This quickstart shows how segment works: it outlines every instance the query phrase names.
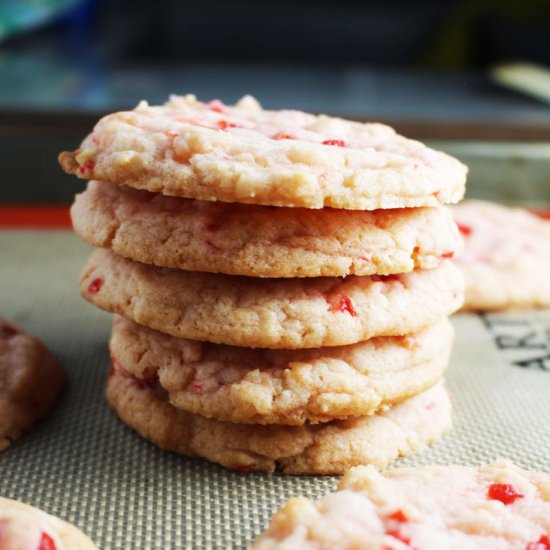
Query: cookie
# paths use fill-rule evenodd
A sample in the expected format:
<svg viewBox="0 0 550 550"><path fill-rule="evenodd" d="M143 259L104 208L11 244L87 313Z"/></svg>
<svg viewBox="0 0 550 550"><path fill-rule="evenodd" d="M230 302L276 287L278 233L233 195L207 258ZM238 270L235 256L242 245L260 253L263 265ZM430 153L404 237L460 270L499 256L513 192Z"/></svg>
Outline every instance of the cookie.
<svg viewBox="0 0 550 550"><path fill-rule="evenodd" d="M0 497L0 548L7 550L98 550L94 543L83 533L74 526L54 516L48 514L32 506L10 499Z"/></svg>
<svg viewBox="0 0 550 550"><path fill-rule="evenodd" d="M0 451L5 449L24 432L30 429L34 422L50 409L63 383L64 377L60 366L43 344L37 339L6 320L0 317Z"/></svg>
<svg viewBox="0 0 550 550"><path fill-rule="evenodd" d="M464 310L502 310L518 308L545 307L550 306L550 223L522 209L507 207L488 202L469 200L453 208L453 213L465 240L465 251L457 260L466 277L466 296Z"/></svg>
<svg viewBox="0 0 550 550"><path fill-rule="evenodd" d="M241 348L180 339L143 327L118 316L114 322L110 345L111 356L116 366L147 384L157 380L168 393L170 403L178 408L210 418L238 423L300 425L305 422L316 423L356 416L364 416L427 390L440 380L448 363L453 340L453 328L446 319L424 331L413 335L375 338L355 345L305 350L273 350Z"/></svg>
<svg viewBox="0 0 550 550"><path fill-rule="evenodd" d="M306 550L349 550L363 548L371 550L403 550L412 548L426 550L547 550L550 546L550 474L524 470L505 460L476 468L457 466L434 466L396 469L380 473L370 466L357 467L348 472L339 484L338 491L313 502L304 498L295 498L286 503L274 516L268 529L255 543L253 550L301 549Z"/></svg>
<svg viewBox="0 0 550 550"><path fill-rule="evenodd" d="M373 212L324 209L319 211L201 201L166 196L100 182L90 182L86 191L77 196L71 210L74 229L85 241L94 246L108 248L125 257L149 264L188 270L260 277L301 277L388 274L409 272L416 268L432 268L462 249L462 240L447 208L431 208L380 210Z"/></svg>
<svg viewBox="0 0 550 550"><path fill-rule="evenodd" d="M381 468L400 456L406 456L421 449L441 436L450 428L451 420L450 402L446 391L441 384L393 407L387 411L376 415L314 425L294 426L235 424L206 418L177 409L169 403L165 391L154 384L146 384L115 368L111 373L107 387L107 401L122 420L142 436L164 449L192 457L201 457L226 467L244 472L257 471L271 472L278 466L285 474L341 474L352 465L371 464Z"/></svg>
<svg viewBox="0 0 550 550"><path fill-rule="evenodd" d="M455 311L462 303L462 274L448 259L435 269L417 271L402 275L336 278L284 279L264 279L192 272L156 267L125 259L107 250L99 250L92 255L81 277L81 294L97 307L122 315L143 325L177 337L248 347L281 348L309 348L350 344L380 335L401 335L417 332Z"/></svg>
<svg viewBox="0 0 550 550"><path fill-rule="evenodd" d="M143 101L133 111L114 113L100 120L92 132L75 152L62 152L58 158L64 170L85 179L95 179L165 194L196 199L309 208L379 209L428 206L457 202L463 197L467 168L456 159L398 135L394 130L381 124L353 122L337 118L288 110L264 111L252 97L245 97L232 108L217 101L204 104L189 96L173 97L163 106L151 107Z"/></svg>

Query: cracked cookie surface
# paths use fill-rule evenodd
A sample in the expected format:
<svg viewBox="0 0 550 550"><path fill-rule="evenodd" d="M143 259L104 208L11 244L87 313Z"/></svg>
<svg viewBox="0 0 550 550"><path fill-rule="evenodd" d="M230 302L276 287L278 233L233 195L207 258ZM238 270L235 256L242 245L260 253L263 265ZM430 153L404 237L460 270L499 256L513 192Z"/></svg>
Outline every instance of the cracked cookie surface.
<svg viewBox="0 0 550 550"><path fill-rule="evenodd" d="M311 208L379 209L427 206L458 202L463 197L467 168L456 159L398 135L390 127L375 123L359 123L332 117L289 110L273 111L263 110L253 98L246 97L233 107L216 102L203 103L190 96L172 98L165 105L153 107L142 101L133 111L114 113L100 120L77 151L60 153L59 160L64 170L85 179L94 179L176 196L206 200Z"/></svg>

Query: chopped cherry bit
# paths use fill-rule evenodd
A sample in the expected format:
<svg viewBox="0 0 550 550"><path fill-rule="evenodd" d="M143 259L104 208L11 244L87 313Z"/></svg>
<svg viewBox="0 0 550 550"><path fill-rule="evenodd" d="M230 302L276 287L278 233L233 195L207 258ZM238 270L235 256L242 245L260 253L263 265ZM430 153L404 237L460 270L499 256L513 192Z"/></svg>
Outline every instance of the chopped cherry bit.
<svg viewBox="0 0 550 550"><path fill-rule="evenodd" d="M352 301L349 297L344 295L340 295L336 301L332 303L329 309L332 311L341 312L346 312L353 316L357 316L357 311L356 311Z"/></svg>
<svg viewBox="0 0 550 550"><path fill-rule="evenodd" d="M3 325L5 326L0 327L0 334L5 337L9 338L18 334L19 332L13 326L7 325Z"/></svg>
<svg viewBox="0 0 550 550"><path fill-rule="evenodd" d="M358 259L365 262L369 263L372 262L371 258L367 256L360 256Z"/></svg>
<svg viewBox="0 0 550 550"><path fill-rule="evenodd" d="M524 498L523 494L517 492L513 486L509 484L493 484L488 487L487 493L487 497L490 499L499 501L506 505L512 504L516 499Z"/></svg>
<svg viewBox="0 0 550 550"><path fill-rule="evenodd" d="M192 393L200 395L204 393L205 393L205 384L199 381L194 381L191 385L191 389Z"/></svg>
<svg viewBox="0 0 550 550"><path fill-rule="evenodd" d="M99 292L103 285L103 280L99 278L95 278L88 286L87 289L90 294L96 294Z"/></svg>
<svg viewBox="0 0 550 550"><path fill-rule="evenodd" d="M441 254L441 258L445 259L449 259L454 257L454 253L453 251L449 251Z"/></svg>
<svg viewBox="0 0 550 550"><path fill-rule="evenodd" d="M322 142L320 142L324 145L342 147L346 147L346 144L344 140L336 139L332 139L334 140L326 140Z"/></svg>
<svg viewBox="0 0 550 550"><path fill-rule="evenodd" d="M47 533L43 532L37 550L56 550L56 546L54 541L53 540Z"/></svg>
<svg viewBox="0 0 550 550"><path fill-rule="evenodd" d="M243 127L238 124L229 122L225 120L221 120L219 121L218 121L217 125L219 129L224 130L228 128L239 128Z"/></svg>
<svg viewBox="0 0 550 550"><path fill-rule="evenodd" d="M461 233L466 236L470 235L472 232L472 228L469 226L459 223L457 223L458 228Z"/></svg>
<svg viewBox="0 0 550 550"><path fill-rule="evenodd" d="M525 550L550 550L550 534L543 534L537 542L532 542L528 543Z"/></svg>
<svg viewBox="0 0 550 550"><path fill-rule="evenodd" d="M205 104L212 111L221 113L224 112L225 105L220 100L216 99L215 99Z"/></svg>
<svg viewBox="0 0 550 550"><path fill-rule="evenodd" d="M291 140L296 139L295 137L287 133L281 132L277 133L272 136L272 139L277 140Z"/></svg>
<svg viewBox="0 0 550 550"><path fill-rule="evenodd" d="M91 160L89 160L79 167L79 172L82 174L89 170L93 170L93 169L95 166L95 162Z"/></svg>
<svg viewBox="0 0 550 550"><path fill-rule="evenodd" d="M398 530L389 530L385 532L387 533L386 534L395 538L408 545L410 545L410 541L411 542L409 537L405 536Z"/></svg>
<svg viewBox="0 0 550 550"><path fill-rule="evenodd" d="M400 509L399 509L388 515L386 519L393 520L400 522L406 522L409 520L408 519L404 512Z"/></svg>

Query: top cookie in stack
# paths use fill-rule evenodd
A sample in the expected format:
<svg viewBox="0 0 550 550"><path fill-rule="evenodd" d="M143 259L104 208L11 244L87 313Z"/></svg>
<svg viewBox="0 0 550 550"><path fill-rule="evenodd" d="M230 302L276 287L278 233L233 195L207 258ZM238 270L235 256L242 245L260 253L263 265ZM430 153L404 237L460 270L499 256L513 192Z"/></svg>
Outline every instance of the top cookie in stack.
<svg viewBox="0 0 550 550"><path fill-rule="evenodd" d="M173 97L165 106L153 107L142 101L134 111L116 113L103 118L75 153L62 152L59 160L66 171L86 179L96 179L175 196L199 199L292 207L319 208L327 207L365 210L427 206L458 202L464 194L467 169L454 158L398 135L390 127L374 123L364 124L321 115L317 116L293 110L265 111L252 97L245 97L232 108L217 101L202 103L189 95L184 97Z"/></svg>
<svg viewBox="0 0 550 550"><path fill-rule="evenodd" d="M134 111L113 114L102 119L76 152L59 155L64 170L92 181L72 206L75 231L91 245L111 250L94 253L80 281L83 296L98 307L127 317L114 326L111 347L115 369L107 390L110 403L127 423L160 446L195 456L203 456L232 468L270 470L278 463L289 473L340 473L350 465L370 463L383 466L400 454L407 454L434 440L450 426L448 398L438 384L448 360L453 334L445 319L462 304L462 276L449 260L462 247L458 229L442 204L459 201L464 193L466 168L453 158L400 136L388 127L287 110L266 112L249 96L231 108L218 101L202 103L188 96L172 98L165 106L151 107L142 102ZM372 445L382 436L385 415L391 415L392 440Z"/></svg>

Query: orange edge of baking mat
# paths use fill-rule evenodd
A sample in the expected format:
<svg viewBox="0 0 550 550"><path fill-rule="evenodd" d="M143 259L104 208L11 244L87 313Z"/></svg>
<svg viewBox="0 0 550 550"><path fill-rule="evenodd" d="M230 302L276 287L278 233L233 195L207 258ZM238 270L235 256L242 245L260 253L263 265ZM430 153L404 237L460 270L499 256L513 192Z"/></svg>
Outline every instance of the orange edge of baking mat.
<svg viewBox="0 0 550 550"><path fill-rule="evenodd" d="M21 229L67 229L71 228L71 223L69 211L70 205L42 206L0 205L0 229L6 229L10 228Z"/></svg>
<svg viewBox="0 0 550 550"><path fill-rule="evenodd" d="M38 206L0 205L0 229L13 228L28 229L67 229L71 228L71 223L69 211L70 205L56 206ZM546 219L550 219L550 209L529 209L534 213Z"/></svg>

